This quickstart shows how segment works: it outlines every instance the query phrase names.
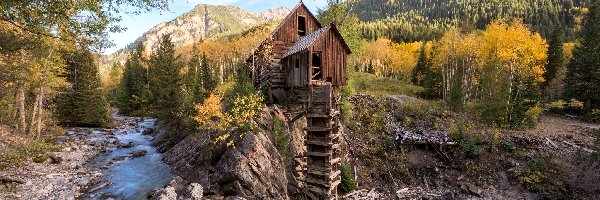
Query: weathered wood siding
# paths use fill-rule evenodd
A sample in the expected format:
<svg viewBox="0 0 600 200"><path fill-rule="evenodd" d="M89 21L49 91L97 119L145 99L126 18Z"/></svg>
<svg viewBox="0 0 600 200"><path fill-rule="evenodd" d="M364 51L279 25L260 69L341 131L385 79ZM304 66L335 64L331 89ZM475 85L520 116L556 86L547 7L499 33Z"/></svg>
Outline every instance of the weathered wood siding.
<svg viewBox="0 0 600 200"><path fill-rule="evenodd" d="M321 27L317 19L311 14L310 14L308 8L307 10L305 6L301 5L297 9L292 11L292 12L282 23L273 35L273 41L281 41L289 44L297 41L300 37L298 34L298 22L297 20L298 16L305 16L306 18L307 35L317 30Z"/></svg>
<svg viewBox="0 0 600 200"><path fill-rule="evenodd" d="M342 86L346 84L345 68L347 60L347 55L348 55L342 40L338 37L334 31L330 28L314 42L310 49L311 53L309 58L309 62L312 62L312 52L321 52L321 57L323 75L321 81L326 81L328 77L332 77L331 78L332 85L337 86ZM312 71L308 73L312 74Z"/></svg>
<svg viewBox="0 0 600 200"><path fill-rule="evenodd" d="M308 52L303 52L290 56L284 61L286 66L287 80L287 87L305 87L308 82ZM299 63L299 68L296 68L296 59Z"/></svg>

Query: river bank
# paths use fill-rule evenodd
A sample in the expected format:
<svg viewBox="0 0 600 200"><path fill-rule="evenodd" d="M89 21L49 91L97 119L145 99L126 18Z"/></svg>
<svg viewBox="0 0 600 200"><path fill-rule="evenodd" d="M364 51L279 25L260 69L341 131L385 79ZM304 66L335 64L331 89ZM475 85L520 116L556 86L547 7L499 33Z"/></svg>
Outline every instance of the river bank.
<svg viewBox="0 0 600 200"><path fill-rule="evenodd" d="M118 126L113 129L87 128L70 128L64 135L55 137L53 141L62 147L61 151L48 153L29 159L22 165L4 170L0 175L14 180L14 182L5 184L4 188L0 195L0 199L124 199L144 199L150 191L162 187L171 180L170 167L162 162L162 156L150 143L152 136L147 135L155 129L155 119L143 118L122 117L115 114L115 122Z"/></svg>

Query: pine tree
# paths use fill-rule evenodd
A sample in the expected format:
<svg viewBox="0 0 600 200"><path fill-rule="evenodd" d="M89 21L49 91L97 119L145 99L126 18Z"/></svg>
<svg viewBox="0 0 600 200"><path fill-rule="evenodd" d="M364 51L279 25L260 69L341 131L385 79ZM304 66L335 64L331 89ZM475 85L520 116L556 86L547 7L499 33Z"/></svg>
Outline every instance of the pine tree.
<svg viewBox="0 0 600 200"><path fill-rule="evenodd" d="M205 93L205 97L206 97L216 88L217 84L217 80L215 76L210 68L208 61L208 60L205 54L203 54L201 62L201 72L202 86Z"/></svg>
<svg viewBox="0 0 600 200"><path fill-rule="evenodd" d="M130 54L130 58L126 61L122 79L120 84L117 107L118 106L121 114L138 116L146 114L150 99L150 93L148 87L148 72L145 66L147 62L143 55L145 51L145 47L141 44Z"/></svg>
<svg viewBox="0 0 600 200"><path fill-rule="evenodd" d="M199 58L198 55L194 54L188 63L187 69L186 82L186 87L189 92L192 96L194 102L197 103L201 103L203 100L205 95L203 91L203 84L201 78L201 73L202 63Z"/></svg>
<svg viewBox="0 0 600 200"><path fill-rule="evenodd" d="M423 86L429 66L428 65L428 59L426 53L426 47L427 43L425 42L422 47L419 55L418 62L412 73L412 83L416 85Z"/></svg>
<svg viewBox="0 0 600 200"><path fill-rule="evenodd" d="M182 72L183 65L180 60L179 56L175 56L175 47L171 40L170 35L164 35L157 49L151 57L149 65L149 86L152 96L153 103L152 108L153 112L159 120L171 127L178 127L183 121L184 117L189 116L187 112L191 109L191 99L185 90L185 78Z"/></svg>
<svg viewBox="0 0 600 200"><path fill-rule="evenodd" d="M565 59L563 50L563 46L564 30L561 24L557 24L551 38L549 42L548 57L548 61L545 67L546 71L545 70L544 76L545 82L544 87L547 87L556 77L557 73L565 64Z"/></svg>
<svg viewBox="0 0 600 200"><path fill-rule="evenodd" d="M567 76L565 82L565 97L569 99L574 98L584 101L586 110L600 107L600 21L600 1L595 1L590 8L589 13L585 16L583 28L581 32L580 45L574 50L573 59L569 64L567 70Z"/></svg>
<svg viewBox="0 0 600 200"><path fill-rule="evenodd" d="M74 126L87 126L100 127L108 125L110 121L109 110L109 106L101 89L101 84L98 72L98 68L95 64L94 58L91 52L84 50L80 52L69 52L64 54L63 57L68 64L67 81L72 84L71 88L58 97L58 118L61 123Z"/></svg>

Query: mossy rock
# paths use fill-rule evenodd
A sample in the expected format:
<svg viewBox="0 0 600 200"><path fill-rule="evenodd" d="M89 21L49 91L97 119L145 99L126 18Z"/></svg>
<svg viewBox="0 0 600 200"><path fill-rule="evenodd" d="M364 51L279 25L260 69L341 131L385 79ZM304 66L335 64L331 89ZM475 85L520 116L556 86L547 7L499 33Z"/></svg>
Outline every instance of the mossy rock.
<svg viewBox="0 0 600 200"><path fill-rule="evenodd" d="M32 161L35 163L42 163L51 158L46 154L41 154L39 155L38 155L32 158Z"/></svg>

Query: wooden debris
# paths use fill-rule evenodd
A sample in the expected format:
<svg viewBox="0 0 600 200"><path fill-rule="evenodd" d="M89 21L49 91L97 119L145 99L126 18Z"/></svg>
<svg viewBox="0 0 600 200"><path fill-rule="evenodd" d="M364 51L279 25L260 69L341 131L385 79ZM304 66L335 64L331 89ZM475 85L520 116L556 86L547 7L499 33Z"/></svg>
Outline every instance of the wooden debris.
<svg viewBox="0 0 600 200"><path fill-rule="evenodd" d="M545 139L552 147L557 148L559 147L551 140L547 137L545 137Z"/></svg>
<svg viewBox="0 0 600 200"><path fill-rule="evenodd" d="M582 147L573 143L567 142L568 141L563 141L563 143L567 144L577 149L580 149L589 153L593 153L596 151L586 148Z"/></svg>

